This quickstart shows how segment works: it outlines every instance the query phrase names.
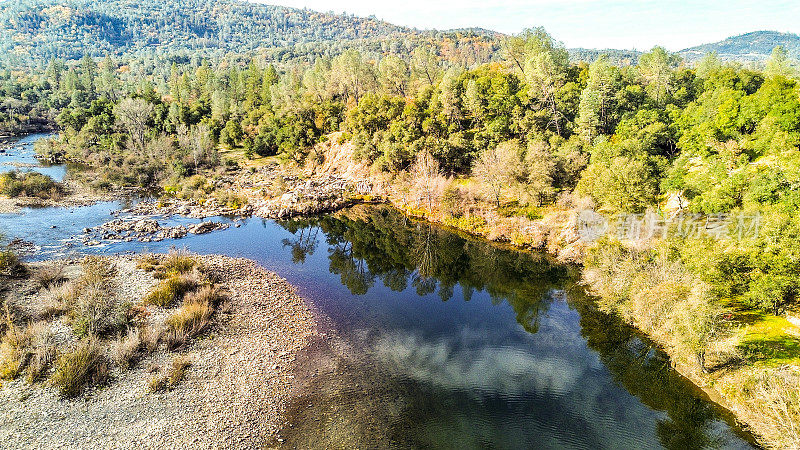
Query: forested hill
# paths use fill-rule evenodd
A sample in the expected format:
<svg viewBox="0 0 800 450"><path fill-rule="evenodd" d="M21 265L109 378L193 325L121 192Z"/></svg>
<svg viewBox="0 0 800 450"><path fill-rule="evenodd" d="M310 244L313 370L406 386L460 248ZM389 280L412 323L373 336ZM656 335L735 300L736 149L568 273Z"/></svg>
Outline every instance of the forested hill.
<svg viewBox="0 0 800 450"><path fill-rule="evenodd" d="M15 0L0 2L0 61L15 66L46 62L53 58L78 59L86 53L96 57L107 55L147 56L156 54L217 56L232 52L243 53L258 50L264 52L268 59L284 61L321 55L332 56L357 43L363 50L382 53L407 53L422 41L436 41L452 58L462 58L469 63L479 63L488 61L498 49L498 34L482 30L460 30L448 32L422 31L394 25L371 17L364 18L231 0Z"/></svg>
<svg viewBox="0 0 800 450"><path fill-rule="evenodd" d="M112 56L143 57L158 60L168 57L179 62L194 57L220 57L224 55L258 53L266 60L279 63L303 60L310 62L320 56L333 57L354 46L367 57L378 59L390 54L406 57L417 47L433 48L438 56L454 64L471 67L500 59L501 44L506 35L489 30L473 28L446 31L422 30L399 26L371 17L360 17L232 0L0 0L0 69L45 65L52 59L78 60L85 54L95 57ZM792 58L800 58L800 35L765 31L758 31L683 50L679 53L691 62L714 50L722 60L758 61L766 59L776 45L782 45ZM590 63L605 53L613 63L621 65L635 64L641 53L631 50L602 49L569 49L570 60Z"/></svg>
<svg viewBox="0 0 800 450"><path fill-rule="evenodd" d="M796 59L800 58L800 35L789 33L782 33L774 31L757 31L727 38L719 42L700 45L683 50L679 53L689 60L695 60L710 52L716 52L721 60L755 61L767 60L775 46L781 46L788 51L790 57Z"/></svg>

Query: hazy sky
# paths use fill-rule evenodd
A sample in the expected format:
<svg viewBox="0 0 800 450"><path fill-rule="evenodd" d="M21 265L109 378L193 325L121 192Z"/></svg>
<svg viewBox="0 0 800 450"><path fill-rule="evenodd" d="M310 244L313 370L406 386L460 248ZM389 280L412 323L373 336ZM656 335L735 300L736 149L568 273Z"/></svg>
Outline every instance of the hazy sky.
<svg viewBox="0 0 800 450"><path fill-rule="evenodd" d="M565 43L568 47L648 49L656 44L665 46L671 50L678 50L698 44L717 41L729 36L757 30L771 30L800 33L800 0L697 0L457 0L264 0L253 0L267 3L340 13L345 12L361 16L373 15L392 23L419 28L445 29L475 26L508 33L516 33L527 27L543 26L557 39Z"/></svg>

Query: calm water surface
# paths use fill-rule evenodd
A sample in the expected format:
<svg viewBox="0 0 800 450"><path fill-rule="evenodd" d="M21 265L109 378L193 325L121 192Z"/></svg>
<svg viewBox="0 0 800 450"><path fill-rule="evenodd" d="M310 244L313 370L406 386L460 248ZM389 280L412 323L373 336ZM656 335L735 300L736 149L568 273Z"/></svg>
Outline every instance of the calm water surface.
<svg viewBox="0 0 800 450"><path fill-rule="evenodd" d="M19 139L7 139L0 142L0 148L4 148L6 151L0 154L0 172L4 172L14 170L25 172L33 171L48 175L57 181L62 181L66 174L67 170L65 165L43 165L36 157L33 145L37 140L51 136L50 134L32 134ZM5 146L10 143L10 147Z"/></svg>
<svg viewBox="0 0 800 450"><path fill-rule="evenodd" d="M327 333L300 360L294 399L287 410L290 423L281 433L285 447L306 448L749 448L748 439L725 415L668 366L668 360L648 342L619 321L598 311L577 284L575 271L538 254L514 251L411 220L387 207L361 207L317 219L277 222L258 219L246 219L239 228L157 243L113 243L100 247L84 247L71 237L83 228L110 220L109 212L122 206L116 203L103 203L91 207L71 209L53 208L26 210L20 215L0 215L0 233L33 241L43 250L32 258L77 251L99 253L165 251L175 245L201 253L217 253L254 259L290 280L315 307ZM163 222L188 222L192 219L167 219Z"/></svg>

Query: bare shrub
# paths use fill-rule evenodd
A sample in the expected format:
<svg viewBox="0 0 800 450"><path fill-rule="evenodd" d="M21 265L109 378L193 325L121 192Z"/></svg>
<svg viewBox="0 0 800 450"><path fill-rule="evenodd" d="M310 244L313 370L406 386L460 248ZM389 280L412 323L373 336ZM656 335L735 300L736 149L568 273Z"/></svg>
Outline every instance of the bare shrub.
<svg viewBox="0 0 800 450"><path fill-rule="evenodd" d="M29 332L31 336L30 345L31 358L25 370L25 378L28 383L33 383L43 379L55 360L57 353L57 343L54 334L47 323L43 322L39 322L32 326Z"/></svg>
<svg viewBox="0 0 800 450"><path fill-rule="evenodd" d="M135 363L140 354L140 350L143 345L140 331L136 328L130 328L126 334L110 344L109 352L111 360L119 367L123 369L128 369Z"/></svg>
<svg viewBox="0 0 800 450"><path fill-rule="evenodd" d="M522 149L519 143L515 141L508 141L500 144L495 147L484 150L474 164L473 174L483 185L487 194L499 208L502 196L514 185L521 165L521 159Z"/></svg>
<svg viewBox="0 0 800 450"><path fill-rule="evenodd" d="M47 288L57 285L64 281L64 273L65 263L62 259L61 260L53 261L36 269L33 274L34 278L42 287Z"/></svg>
<svg viewBox="0 0 800 450"><path fill-rule="evenodd" d="M770 430L769 435L780 439L775 444L780 447L787 448L800 448L800 370L796 367L783 367L763 374L756 380L752 397L747 403L752 409L751 414L759 418L760 426Z"/></svg>
<svg viewBox="0 0 800 450"><path fill-rule="evenodd" d="M179 355L173 359L172 364L168 373L164 375L159 375L152 378L148 381L148 387L151 392L157 392L174 389L177 385L181 381L185 378L186 370L191 366L191 362L186 357Z"/></svg>
<svg viewBox="0 0 800 450"><path fill-rule="evenodd" d="M414 164L411 169L411 174L413 182L413 190L418 201L424 203L428 210L432 211L434 206L437 202L448 183L448 180L440 175L438 161L427 151L423 151L418 154Z"/></svg>

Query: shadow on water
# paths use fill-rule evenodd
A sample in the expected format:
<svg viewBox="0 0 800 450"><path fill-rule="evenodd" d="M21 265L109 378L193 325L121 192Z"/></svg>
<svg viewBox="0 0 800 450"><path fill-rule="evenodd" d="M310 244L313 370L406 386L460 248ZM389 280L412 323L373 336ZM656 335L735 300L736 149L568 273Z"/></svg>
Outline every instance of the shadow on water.
<svg viewBox="0 0 800 450"><path fill-rule="evenodd" d="M297 370L297 390L288 409L289 424L280 432L285 446L299 448L391 447L396 448L748 448L750 438L726 415L669 366L668 358L622 322L597 310L576 283L576 271L537 253L518 252L412 220L389 208L362 207L322 218L279 222L292 236L281 241L297 265L319 252L327 252L328 270L352 293L352 300L316 302L330 330L307 350Z"/></svg>

